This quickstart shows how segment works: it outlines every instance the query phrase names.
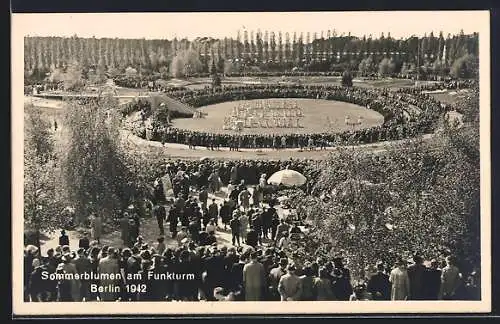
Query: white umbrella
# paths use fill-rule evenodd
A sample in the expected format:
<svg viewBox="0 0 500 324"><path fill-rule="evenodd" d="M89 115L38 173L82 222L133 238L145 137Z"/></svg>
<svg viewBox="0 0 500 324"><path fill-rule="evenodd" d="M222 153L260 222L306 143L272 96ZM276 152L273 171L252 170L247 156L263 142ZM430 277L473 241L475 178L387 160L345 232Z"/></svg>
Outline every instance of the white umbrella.
<svg viewBox="0 0 500 324"><path fill-rule="evenodd" d="M268 180L268 184L274 184L278 185L281 184L285 186L300 186L306 183L306 177L300 173L296 171L288 169L286 169L277 172L270 176Z"/></svg>

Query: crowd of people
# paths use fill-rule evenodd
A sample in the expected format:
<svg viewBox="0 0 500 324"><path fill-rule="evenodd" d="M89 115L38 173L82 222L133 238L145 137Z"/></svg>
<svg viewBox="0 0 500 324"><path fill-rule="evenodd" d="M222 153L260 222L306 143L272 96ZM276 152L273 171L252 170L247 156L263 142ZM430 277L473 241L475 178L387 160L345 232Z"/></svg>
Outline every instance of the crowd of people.
<svg viewBox="0 0 500 324"><path fill-rule="evenodd" d="M214 202L208 206L209 221L200 211L206 203L190 196L187 202L181 197L175 199L167 213L162 205L156 205L154 211L161 229L156 244L150 246L140 234L132 241L122 235L123 243L121 247L99 244L96 240L90 241L87 235L80 239L76 249L71 249L67 235L62 231L57 248L46 250L46 255L41 255L39 249L30 245L25 248L24 269L25 301L40 302L61 301L297 301L424 300L451 300L477 298L479 274L475 273L464 279L451 255L441 262L432 259L429 266L424 265L424 258L416 253L411 264L400 258L393 264L386 264L382 260L364 270L364 277L354 280L341 254L331 259L317 258L301 263L294 260L291 245L294 240L300 240L302 231L297 224L278 217L274 207L247 206L241 189L237 206L226 206L227 201L220 207ZM222 244L214 234L228 225L232 235L232 244ZM163 229L163 220L170 224L170 237L175 243L166 244ZM181 228L178 232L175 225L180 219ZM190 217L186 218L186 213L192 213ZM94 287L113 287L108 289Z"/></svg>
<svg viewBox="0 0 500 324"><path fill-rule="evenodd" d="M432 132L435 128L441 115L446 107L428 95L417 93L409 93L391 91L387 89L347 88L335 86L281 86L258 85L241 87L227 87L222 90L170 90L167 94L187 104L197 107L227 101L270 98L314 98L347 102L363 106L381 113L384 117L384 123L380 126L355 130L353 129L339 133L324 132L312 134L258 135L226 134L193 131L179 129L151 122L150 139L164 143L178 143L188 145L191 149L200 146L210 149L218 149L222 147L228 147L233 150L238 150L242 148L272 148L276 149L287 148L314 149L349 144L364 144L382 141L408 138ZM146 134L145 123L142 127L136 128L135 134L145 138Z"/></svg>
<svg viewBox="0 0 500 324"><path fill-rule="evenodd" d="M151 180L158 179L167 173L174 181L180 170L183 175L189 175L189 185L198 190L205 186L211 193L215 192L220 179L221 186L235 185L243 181L247 185L255 185L259 184L261 175L264 174L269 177L274 173L288 168L299 172L303 174L312 181L314 181L314 175L318 172L317 167L320 161L309 159L267 160L231 160L207 159L198 160L170 159L163 161L158 161L155 166L151 168ZM175 180L173 183L174 189L176 185Z"/></svg>
<svg viewBox="0 0 500 324"><path fill-rule="evenodd" d="M346 258L340 252L330 259L312 256L307 260L297 259L294 247L308 232L298 218L278 212L278 201L265 202L260 188L266 187L266 174L257 173L258 185L250 189L241 177L251 169L270 172L272 167L297 167L308 164L304 161L269 162L267 166L248 165L249 161L229 164L219 170L220 161L206 160L188 164L181 161L172 161L166 165L166 173L172 176L173 192L170 197L156 182L151 216L157 221L158 233L143 233L135 206L131 205L121 216L119 223L121 243L113 246L102 244L99 215L92 216L90 233L84 233L76 246L62 230L58 246L41 254L38 247L26 245L24 259L24 281L25 301L39 302L58 301L267 301L321 300L342 301L377 300L450 300L479 298L479 271L463 276L453 255L439 261L415 252L412 262L399 258L393 265L381 260L363 270L360 278L352 278ZM219 202L214 198L210 199L209 192L216 193L220 188L210 188L212 173L225 170L230 172L222 178L229 182L226 198ZM210 177L205 180L194 174L206 168ZM230 243L217 234L227 231L232 235ZM144 237L156 235L158 240L153 244Z"/></svg>

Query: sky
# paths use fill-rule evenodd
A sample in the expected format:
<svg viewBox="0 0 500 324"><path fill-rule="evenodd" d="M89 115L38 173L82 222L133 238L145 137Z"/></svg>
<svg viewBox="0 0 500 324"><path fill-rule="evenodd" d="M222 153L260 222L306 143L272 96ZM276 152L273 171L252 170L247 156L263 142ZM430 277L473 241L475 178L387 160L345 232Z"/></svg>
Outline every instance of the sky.
<svg viewBox="0 0 500 324"><path fill-rule="evenodd" d="M390 31L391 37L398 38L414 35L421 36L432 31L437 36L441 30L446 38L447 33L458 34L461 29L467 34L477 32L478 21L490 16L488 12L460 11L411 11L373 12L289 12L239 13L76 13L40 14L12 14L13 32L22 32L26 36L71 36L76 34L80 37L94 37L163 39L182 38L211 37L215 38L236 37L237 31L265 30L284 33L289 32L291 37L294 32L311 32L311 38L316 31L319 37L322 30L326 38L327 30L336 30L337 34L350 33L355 36L372 35L377 38L383 32L385 36Z"/></svg>

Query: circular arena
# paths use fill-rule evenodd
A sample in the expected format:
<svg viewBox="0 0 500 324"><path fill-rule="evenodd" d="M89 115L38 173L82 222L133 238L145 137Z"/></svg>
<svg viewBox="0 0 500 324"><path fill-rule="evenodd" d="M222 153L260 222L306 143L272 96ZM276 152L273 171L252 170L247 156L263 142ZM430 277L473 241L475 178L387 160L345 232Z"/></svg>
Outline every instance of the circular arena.
<svg viewBox="0 0 500 324"><path fill-rule="evenodd" d="M174 143L187 145L191 148L199 146L214 148L225 147L235 150L242 148L258 149L263 148L280 148L329 147L348 144L367 144L391 140L399 140L433 132L439 120L439 116L446 108L429 96L417 96L411 91L400 89L393 91L382 89L347 88L336 86L268 86L230 87L213 90L209 89L193 91L183 89L165 92L165 97L171 98L179 104L150 103L132 103L123 108L123 114L127 115L135 111L135 120L131 129L132 133L144 139L166 143ZM185 106L184 111L174 108L177 106Z"/></svg>
<svg viewBox="0 0 500 324"><path fill-rule="evenodd" d="M363 129L383 125L384 117L379 113L359 105L338 101L332 101L319 99L289 98L271 98L266 100L273 107L282 107L282 105L297 105L301 110L301 115L292 117L271 117L271 113L266 115L255 113L251 118L256 120L252 123L242 127L239 132L233 128L225 127L227 119L233 112L234 108L247 105L251 107L258 105L261 99L232 101L209 105L198 108L201 118L180 118L173 120L172 126L180 129L218 134L232 134L239 133L244 135L261 134L310 134L327 132L336 133L356 129ZM278 124L280 119L290 121L289 125Z"/></svg>

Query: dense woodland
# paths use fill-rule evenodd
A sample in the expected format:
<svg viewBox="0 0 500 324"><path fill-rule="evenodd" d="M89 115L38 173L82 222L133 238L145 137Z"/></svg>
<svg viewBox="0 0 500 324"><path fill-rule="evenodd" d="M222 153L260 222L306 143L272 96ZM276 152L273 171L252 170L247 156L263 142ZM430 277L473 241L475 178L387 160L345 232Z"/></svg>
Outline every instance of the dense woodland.
<svg viewBox="0 0 500 324"><path fill-rule="evenodd" d="M478 34L466 35L462 32L457 35L447 35L430 33L421 38L413 37L402 39L394 39L390 34L372 35L357 37L347 34L338 35L335 31L293 34L277 32L246 31L237 33L236 38L213 39L204 37L190 41L186 39L154 39L82 38L75 35L71 37L25 37L24 48L25 80L42 80L50 73L56 70L65 71L68 67L77 63L85 77L88 72L103 73L112 78L126 73L146 78L154 75L158 78L193 76L210 73L213 65L219 73L231 74L259 72L283 72L297 70L310 72L341 71L348 69L362 74L379 73L413 73L417 64L421 67L420 73L449 74L454 63L465 57L478 58Z"/></svg>

